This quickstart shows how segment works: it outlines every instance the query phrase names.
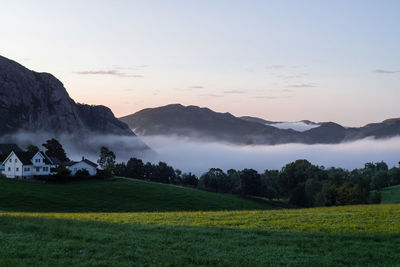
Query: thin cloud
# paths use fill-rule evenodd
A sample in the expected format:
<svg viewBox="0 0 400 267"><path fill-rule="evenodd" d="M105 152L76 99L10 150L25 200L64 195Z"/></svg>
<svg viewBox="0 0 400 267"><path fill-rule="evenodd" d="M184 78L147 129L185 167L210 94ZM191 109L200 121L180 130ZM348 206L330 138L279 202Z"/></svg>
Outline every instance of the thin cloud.
<svg viewBox="0 0 400 267"><path fill-rule="evenodd" d="M253 98L260 99L278 99L281 97L277 96L253 96Z"/></svg>
<svg viewBox="0 0 400 267"><path fill-rule="evenodd" d="M227 90L229 91L224 91L225 94L243 94L246 92L242 90Z"/></svg>
<svg viewBox="0 0 400 267"><path fill-rule="evenodd" d="M143 75L133 74L122 72L118 69L112 69L110 70L90 70L78 71L74 72L75 74L84 75L107 75L121 77L130 77L139 78L144 77Z"/></svg>
<svg viewBox="0 0 400 267"><path fill-rule="evenodd" d="M206 88L203 86L197 85L195 86L190 86L187 88L194 89L202 89Z"/></svg>
<svg viewBox="0 0 400 267"><path fill-rule="evenodd" d="M281 92L290 93L295 92L295 90L289 89L284 89L282 90L281 91Z"/></svg>
<svg viewBox="0 0 400 267"><path fill-rule="evenodd" d="M377 69L372 72L374 72L380 74L395 74L400 73L400 71L388 70L381 69Z"/></svg>
<svg viewBox="0 0 400 267"><path fill-rule="evenodd" d="M223 97L223 95L209 94L201 94L198 96L205 97L209 97L216 98Z"/></svg>
<svg viewBox="0 0 400 267"><path fill-rule="evenodd" d="M282 69L286 67L285 65L271 65L264 67L267 69L273 69L277 70L278 69Z"/></svg>
<svg viewBox="0 0 400 267"><path fill-rule="evenodd" d="M295 84L289 85L289 87L300 88L309 88L316 87L316 85L311 83L298 83L300 84Z"/></svg>

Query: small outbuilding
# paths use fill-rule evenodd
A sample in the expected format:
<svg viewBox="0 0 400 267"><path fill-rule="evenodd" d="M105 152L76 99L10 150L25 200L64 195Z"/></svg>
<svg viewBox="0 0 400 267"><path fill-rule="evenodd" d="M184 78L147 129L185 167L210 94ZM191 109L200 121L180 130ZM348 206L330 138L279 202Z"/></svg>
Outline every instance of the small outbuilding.
<svg viewBox="0 0 400 267"><path fill-rule="evenodd" d="M82 160L78 162L69 162L66 166L67 168L71 170L71 175L75 175L78 170L87 170L89 174L89 175L93 176L97 174L97 164L83 157L82 156Z"/></svg>

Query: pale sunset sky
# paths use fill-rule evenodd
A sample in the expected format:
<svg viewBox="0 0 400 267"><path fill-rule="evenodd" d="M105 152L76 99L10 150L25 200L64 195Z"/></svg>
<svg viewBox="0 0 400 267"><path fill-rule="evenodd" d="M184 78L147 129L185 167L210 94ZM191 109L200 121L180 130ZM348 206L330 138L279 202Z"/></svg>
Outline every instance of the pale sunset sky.
<svg viewBox="0 0 400 267"><path fill-rule="evenodd" d="M347 126L358 126L400 116L400 1L394 0L291 0L228 0L214 1L210 0L74 1L19 1L0 1L0 55L14 60L35 71L51 73L62 81L70 95L76 102L106 105L118 116L128 115L142 109L174 103L207 107L220 112L230 112L236 116L250 115L276 121L295 121L305 119L316 121L334 121Z"/></svg>

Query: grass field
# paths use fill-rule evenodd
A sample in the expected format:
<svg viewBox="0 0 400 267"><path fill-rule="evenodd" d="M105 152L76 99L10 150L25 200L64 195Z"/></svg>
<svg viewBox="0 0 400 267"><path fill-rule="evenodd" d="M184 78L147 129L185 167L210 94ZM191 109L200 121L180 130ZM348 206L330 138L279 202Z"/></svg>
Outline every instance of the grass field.
<svg viewBox="0 0 400 267"><path fill-rule="evenodd" d="M231 195L219 194L193 189L132 179L120 179L113 180L76 182L64 184L46 184L6 179L0 179L0 210L9 211L78 212L123 212L146 211L172 211L221 210L247 210L279 208L279 205L272 202L242 198Z"/></svg>
<svg viewBox="0 0 400 267"><path fill-rule="evenodd" d="M97 266L162 265L213 265L229 266L304 265L334 266L357 265L361 266L376 265L394 266L400 264L400 205L375 205L371 206L359 206L278 211L202 212L106 213L16 213L8 212L0 214L0 266L28 265L33 266L69 266L74 265Z"/></svg>
<svg viewBox="0 0 400 267"><path fill-rule="evenodd" d="M60 219L79 221L141 225L164 226L206 227L221 228L244 229L254 229L274 231L309 232L346 233L400 234L400 204L389 204L385 205L365 205L319 208L254 211L227 211L201 212L147 212L125 213L44 213L10 212L0 213L0 216L35 218Z"/></svg>
<svg viewBox="0 0 400 267"><path fill-rule="evenodd" d="M381 203L387 204L394 203L400 203L400 185L395 186L389 187L388 187L381 190L381 192L382 198Z"/></svg>
<svg viewBox="0 0 400 267"><path fill-rule="evenodd" d="M0 266L196 266L277 266L400 266L400 204L363 205L325 208L295 209L274 209L274 204L227 195L220 195L186 188L127 179L119 179L115 181L91 181L59 185L51 184L39 184L20 181L0 180L0 238Z"/></svg>

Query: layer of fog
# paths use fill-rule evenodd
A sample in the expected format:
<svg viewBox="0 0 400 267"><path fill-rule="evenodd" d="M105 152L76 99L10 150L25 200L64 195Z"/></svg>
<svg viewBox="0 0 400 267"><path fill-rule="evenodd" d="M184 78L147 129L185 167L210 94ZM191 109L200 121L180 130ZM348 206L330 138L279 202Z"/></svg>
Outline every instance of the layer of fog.
<svg viewBox="0 0 400 267"><path fill-rule="evenodd" d="M316 128L320 126L319 124L313 124L302 122L304 121L301 121L297 122L287 122L269 123L265 124L271 126L281 129L292 129L296 131L303 132L311 129Z"/></svg>
<svg viewBox="0 0 400 267"><path fill-rule="evenodd" d="M72 135L62 135L56 137L64 147L70 160L80 160L83 155L96 163L99 156L100 146L107 146L117 154L117 162L126 161L131 157L135 157L155 163L162 160L170 165L185 172L191 172L199 175L213 167L225 170L236 169L252 168L262 172L266 169L280 169L287 163L300 159L306 159L317 165L340 167L347 169L362 168L366 162L378 162L383 160L391 167L397 165L400 160L400 137L383 140L366 139L353 142L333 145L309 145L299 144L244 146L233 145L211 142L201 142L179 137L167 137L163 136L151 137L132 137L109 135L90 135L86 137L79 137ZM17 143L23 150L30 144L38 145L43 151L42 145L46 140L55 137L48 133L19 133L0 137L0 143ZM152 150L146 149L145 142Z"/></svg>
<svg viewBox="0 0 400 267"><path fill-rule="evenodd" d="M74 161L79 161L83 157L96 162L99 157L101 147L106 146L115 153L117 157L117 161L125 161L132 157L145 158L154 157L154 152L149 149L143 142L142 140L136 137L113 135L98 135L94 134L80 135L66 134L56 135L52 133L44 132L20 132L15 134L0 136L0 143L14 143L24 150L31 144L36 145L39 149L45 151L46 149L41 145L51 138L56 138L62 145L68 157Z"/></svg>
<svg viewBox="0 0 400 267"><path fill-rule="evenodd" d="M217 143L202 143L174 137L140 137L157 152L157 157L153 161L161 160L185 172L193 172L199 175L212 167L217 167L226 171L231 168L236 169L252 168L262 172L266 169L280 169L286 164L299 159L306 159L314 164L327 167L339 167L347 169L362 168L366 162L373 162L384 161L391 167L397 165L400 160L400 137L383 140L366 139L348 143L329 145L316 145L290 144L269 146L265 145L253 146L240 146Z"/></svg>

